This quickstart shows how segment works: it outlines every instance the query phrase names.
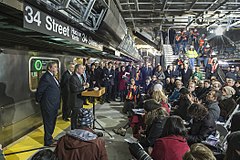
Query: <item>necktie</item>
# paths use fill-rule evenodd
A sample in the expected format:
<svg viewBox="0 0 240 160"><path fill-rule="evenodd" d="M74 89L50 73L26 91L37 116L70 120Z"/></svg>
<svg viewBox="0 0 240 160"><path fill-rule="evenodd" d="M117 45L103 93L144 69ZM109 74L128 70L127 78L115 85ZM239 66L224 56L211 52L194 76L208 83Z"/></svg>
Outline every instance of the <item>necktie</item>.
<svg viewBox="0 0 240 160"><path fill-rule="evenodd" d="M58 81L55 77L54 75L53 77L57 85L58 86L59 86L59 82Z"/></svg>
<svg viewBox="0 0 240 160"><path fill-rule="evenodd" d="M83 80L81 76L79 76L79 79L82 85L83 81Z"/></svg>

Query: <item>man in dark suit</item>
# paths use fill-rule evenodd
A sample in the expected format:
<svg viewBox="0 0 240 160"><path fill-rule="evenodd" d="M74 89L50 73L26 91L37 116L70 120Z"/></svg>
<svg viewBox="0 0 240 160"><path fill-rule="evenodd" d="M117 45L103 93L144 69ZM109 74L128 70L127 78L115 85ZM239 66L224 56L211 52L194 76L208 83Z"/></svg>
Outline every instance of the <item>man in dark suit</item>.
<svg viewBox="0 0 240 160"><path fill-rule="evenodd" d="M134 77L136 74L136 68L132 65L134 65L134 63L132 60L130 63L126 68L126 72L129 72L130 74L130 78L134 78Z"/></svg>
<svg viewBox="0 0 240 160"><path fill-rule="evenodd" d="M193 73L192 69L190 69L187 61L184 62L184 67L181 71L182 79L182 81L185 87L187 87L187 85L189 81L192 76L192 71Z"/></svg>
<svg viewBox="0 0 240 160"><path fill-rule="evenodd" d="M80 113L80 109L84 108L83 107L83 103L84 101L82 95L81 97L81 92L85 90L85 89L89 87L89 84L84 82L83 76L82 76L84 72L84 66L81 64L77 64L75 67L75 71L73 75L71 76L69 81L70 91L70 104L72 112L71 117L71 128L72 130L77 128L78 116Z"/></svg>
<svg viewBox="0 0 240 160"><path fill-rule="evenodd" d="M112 68L112 62L108 62L107 68L105 68L103 73L104 75L104 85L106 88L106 94L105 101L108 103L110 103L112 91L112 87L114 82L115 73L113 69Z"/></svg>
<svg viewBox="0 0 240 160"><path fill-rule="evenodd" d="M71 110L69 102L70 95L69 80L74 71L74 64L73 62L69 62L67 65L67 70L62 74L60 86L61 86L62 103L62 117L64 121L69 121L69 119L68 119L70 116Z"/></svg>
<svg viewBox="0 0 240 160"><path fill-rule="evenodd" d="M58 80L54 77L57 75L58 71L58 66L56 62L49 62L47 68L48 70L44 73L39 82L36 94L36 101L40 103L41 110L43 119L44 131L44 145L47 146L51 146L53 143L53 139L52 134L53 134L56 123L57 116L60 103L60 86Z"/></svg>

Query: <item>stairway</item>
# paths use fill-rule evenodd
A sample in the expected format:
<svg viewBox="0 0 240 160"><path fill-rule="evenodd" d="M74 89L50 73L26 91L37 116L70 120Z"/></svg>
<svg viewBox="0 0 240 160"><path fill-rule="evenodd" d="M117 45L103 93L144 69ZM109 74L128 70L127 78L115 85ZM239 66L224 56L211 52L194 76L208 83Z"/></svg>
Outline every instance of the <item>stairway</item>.
<svg viewBox="0 0 240 160"><path fill-rule="evenodd" d="M169 65L173 64L173 63L178 57L178 55L173 55L173 49L171 45L164 44L163 47L163 51L165 62L165 66L167 67Z"/></svg>
<svg viewBox="0 0 240 160"><path fill-rule="evenodd" d="M178 55L173 55L173 49L171 45L168 45L164 44L163 47L163 51L165 62L165 67L167 67L169 65L173 64L173 63L178 57ZM201 67L200 66L200 72L201 70L203 77L203 81L205 78L205 68ZM195 61L195 67L197 64L197 58Z"/></svg>

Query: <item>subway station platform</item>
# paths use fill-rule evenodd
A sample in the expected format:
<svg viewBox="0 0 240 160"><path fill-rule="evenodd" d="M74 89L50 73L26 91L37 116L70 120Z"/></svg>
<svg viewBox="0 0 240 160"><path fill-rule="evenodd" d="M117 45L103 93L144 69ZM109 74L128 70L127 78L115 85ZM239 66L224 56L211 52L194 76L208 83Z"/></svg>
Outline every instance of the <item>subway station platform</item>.
<svg viewBox="0 0 240 160"><path fill-rule="evenodd" d="M112 131L113 128L116 128L126 123L127 117L120 112L123 106L123 103L117 102L111 102L110 104L106 103L102 105L98 104L96 106L96 114L97 120L113 137L112 139L107 133L103 132L105 142L109 160L127 160L132 159L128 149L128 144L124 141L124 137L114 134ZM6 160L30 160L33 155L38 151L44 147L43 137L44 133L43 126L40 127L31 132L13 143L4 148L4 152ZM66 131L70 130L70 122L63 121L61 115L58 118L56 126L53 135L54 139L58 139L66 133ZM132 135L128 132L125 137L129 137ZM91 104L87 107L91 108L92 106ZM53 150L56 148L49 148Z"/></svg>

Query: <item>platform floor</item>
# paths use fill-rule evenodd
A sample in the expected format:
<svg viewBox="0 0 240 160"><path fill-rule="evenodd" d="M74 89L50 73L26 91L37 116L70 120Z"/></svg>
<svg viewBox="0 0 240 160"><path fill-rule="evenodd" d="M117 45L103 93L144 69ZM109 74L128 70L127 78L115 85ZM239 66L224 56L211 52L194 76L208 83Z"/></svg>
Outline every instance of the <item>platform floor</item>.
<svg viewBox="0 0 240 160"><path fill-rule="evenodd" d="M111 102L110 104L106 103L102 105L98 104L96 106L96 114L98 122L114 137L112 139L107 133L103 133L106 144L106 148L108 153L109 160L130 160L131 156L128 150L128 144L123 139L132 135L128 132L125 137L122 137L118 135L115 135L112 131L113 128L117 128L122 125L126 123L127 117L120 112L123 106L123 103L117 102ZM20 152L25 150L29 150L43 147L43 125L32 132L11 144L4 149L4 153L7 154L14 152ZM66 122L62 120L61 116L57 119L57 124L53 136L57 139L64 135L66 131L70 129L70 122ZM5 156L6 160L24 160L31 159L32 155L34 155L38 150L37 150L20 153ZM50 148L53 150L55 148ZM95 126L98 127L98 125Z"/></svg>

